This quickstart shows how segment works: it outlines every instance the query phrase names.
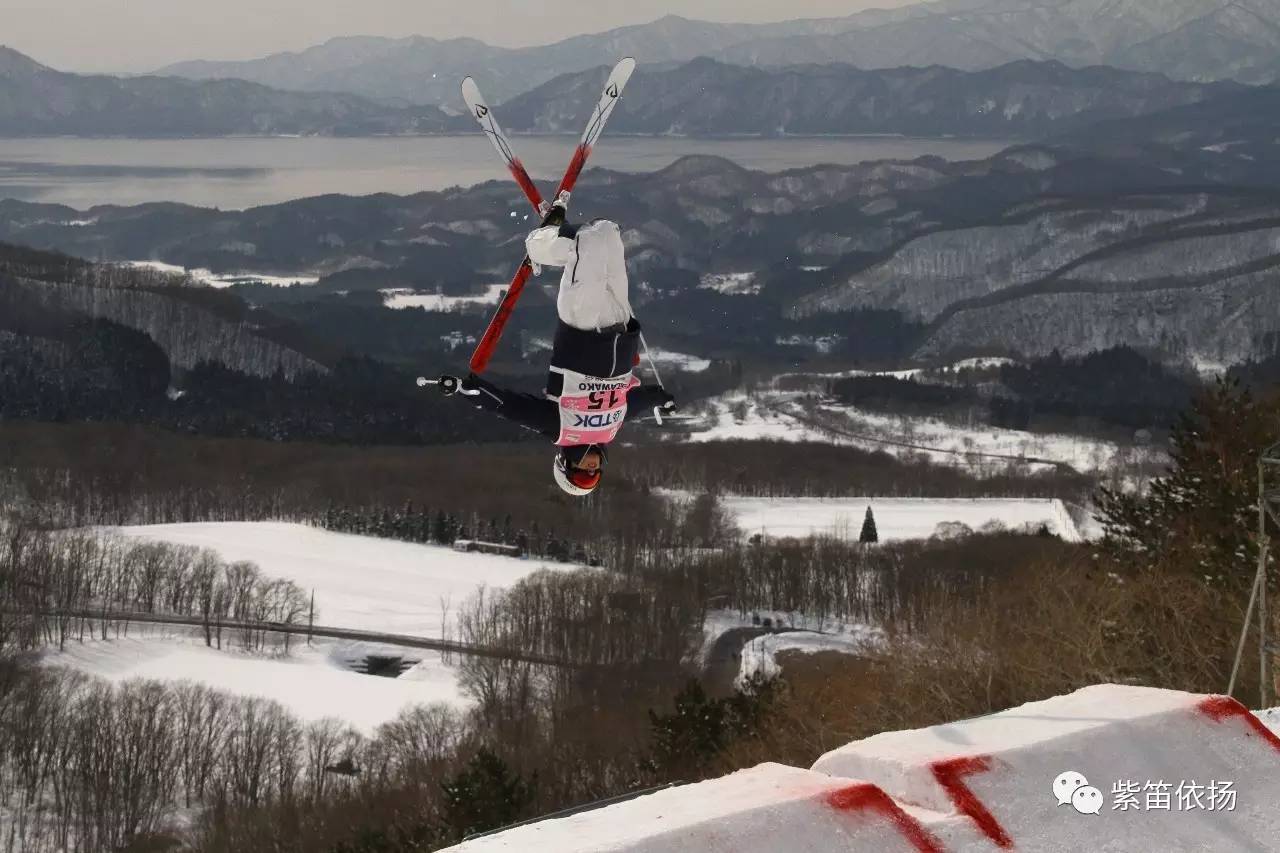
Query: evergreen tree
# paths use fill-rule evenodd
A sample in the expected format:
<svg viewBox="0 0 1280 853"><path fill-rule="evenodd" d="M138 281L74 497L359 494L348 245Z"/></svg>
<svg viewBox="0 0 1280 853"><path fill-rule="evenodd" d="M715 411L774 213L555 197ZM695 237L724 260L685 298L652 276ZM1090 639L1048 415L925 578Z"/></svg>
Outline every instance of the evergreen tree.
<svg viewBox="0 0 1280 853"><path fill-rule="evenodd" d="M859 537L859 542L863 544L873 544L878 543L878 533L875 520L872 509L868 505L865 515L864 520Z"/></svg>
<svg viewBox="0 0 1280 853"><path fill-rule="evenodd" d="M1194 402L1191 413L1181 417L1171 436L1171 465L1166 475L1153 481L1146 495L1103 489L1097 501L1109 548L1122 564L1172 565L1218 581L1252 579L1258 555L1256 537L1257 464L1261 451L1280 440L1280 400L1260 401L1233 381L1222 380Z"/></svg>
<svg viewBox="0 0 1280 853"><path fill-rule="evenodd" d="M674 713L661 715L649 710L655 764L671 772L701 774L710 768L711 761L737 738L753 735L765 728L779 688L779 681L757 674L730 697L719 699L708 698L700 682L692 679L674 699Z"/></svg>
<svg viewBox="0 0 1280 853"><path fill-rule="evenodd" d="M461 837L502 827L518 820L533 800L536 776L529 780L512 771L501 758L483 747L461 772L450 781L441 783L445 799L446 820Z"/></svg>
<svg viewBox="0 0 1280 853"><path fill-rule="evenodd" d="M673 714L659 715L650 709L649 714L655 757L660 766L671 768L690 765L701 770L723 749L727 741L725 702L708 698L700 682L692 680L675 698Z"/></svg>

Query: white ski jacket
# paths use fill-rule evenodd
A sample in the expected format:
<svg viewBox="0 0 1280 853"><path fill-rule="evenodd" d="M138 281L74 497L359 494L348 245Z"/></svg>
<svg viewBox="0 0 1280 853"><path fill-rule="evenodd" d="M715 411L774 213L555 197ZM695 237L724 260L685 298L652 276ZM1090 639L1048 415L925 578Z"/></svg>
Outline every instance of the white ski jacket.
<svg viewBox="0 0 1280 853"><path fill-rule="evenodd" d="M629 322L632 318L624 249L618 224L602 219L577 227L570 225L542 227L531 232L525 241L529 259L538 265L564 268L557 300L557 310L562 321L578 329L595 331Z"/></svg>

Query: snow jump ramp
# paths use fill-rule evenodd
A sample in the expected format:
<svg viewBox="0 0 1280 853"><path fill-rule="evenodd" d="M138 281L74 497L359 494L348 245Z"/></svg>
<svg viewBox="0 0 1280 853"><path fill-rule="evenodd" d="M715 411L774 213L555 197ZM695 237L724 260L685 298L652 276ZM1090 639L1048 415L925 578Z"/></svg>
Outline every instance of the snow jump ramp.
<svg viewBox="0 0 1280 853"><path fill-rule="evenodd" d="M884 733L822 755L810 770L765 764L715 780L672 788L596 810L526 825L449 848L457 853L508 851L547 853L712 851L716 853L813 853L839 851L943 853L947 851L1089 851L1093 853L1280 851L1280 740L1234 699L1148 688L1101 685L983 717L918 730Z"/></svg>

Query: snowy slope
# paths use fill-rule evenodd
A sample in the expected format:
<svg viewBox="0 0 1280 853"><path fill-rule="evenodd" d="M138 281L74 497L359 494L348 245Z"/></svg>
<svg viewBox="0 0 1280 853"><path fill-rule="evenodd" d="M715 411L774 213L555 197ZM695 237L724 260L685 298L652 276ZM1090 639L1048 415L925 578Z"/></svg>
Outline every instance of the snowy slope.
<svg viewBox="0 0 1280 853"><path fill-rule="evenodd" d="M293 581L305 589L316 591L316 624L441 638L448 610L453 610L480 587L508 587L530 573L545 567L568 568L564 565L483 554L460 553L448 548L331 532L299 524L267 522L233 522L159 525L121 528L124 535L213 549L226 561L254 561L268 575Z"/></svg>
<svg viewBox="0 0 1280 853"><path fill-rule="evenodd" d="M461 707L469 704L459 691L454 670L441 662L438 653L412 649L412 657L422 662L397 679L355 673L344 665L347 659L368 652L345 644L318 641L309 649L303 641L293 646L289 657L249 654L239 650L207 648L197 637L145 635L135 629L128 638L68 644L64 652L48 649L42 657L46 664L68 667L115 682L136 678L169 681L191 681L241 696L257 696L278 701L304 721L336 716L368 734L409 706L442 702ZM405 650L387 650L394 655Z"/></svg>
<svg viewBox="0 0 1280 853"><path fill-rule="evenodd" d="M838 534L857 539L868 507L872 509L880 542L929 538L941 523L960 522L976 531L988 524L999 524L1011 530L1036 529L1043 525L1066 541L1080 541L1080 535L1061 501L1053 499L796 498L755 498L728 496L721 499L722 505L735 519L745 534L761 533L771 537L805 537L815 534Z"/></svg>
<svg viewBox="0 0 1280 853"><path fill-rule="evenodd" d="M398 288L381 290L384 307L394 309L421 308L427 311L449 312L465 306L495 304L500 300L508 285L504 284L496 284L487 286L485 293L481 295L453 296L431 293L420 293L411 289Z"/></svg>
<svg viewBox="0 0 1280 853"><path fill-rule="evenodd" d="M882 852L915 850L934 851L932 834L918 822L919 810L905 810L868 784L776 764L764 764L718 779L668 789L602 809L533 824L475 840L447 849L456 853L488 853L499 851L526 853L584 853L602 851L637 853L734 853L776 851L791 853L826 853L859 850ZM930 815L931 822L945 820L943 815Z"/></svg>
<svg viewBox="0 0 1280 853"><path fill-rule="evenodd" d="M214 288L224 288L239 284L256 284L283 287L302 285L307 286L316 284L319 280L317 276L310 274L294 274L284 275L249 272L227 273L216 273L204 268L189 269L184 267L157 261L131 261L124 264L126 266L151 269L161 272L177 275L189 275L198 282Z"/></svg>
<svg viewBox="0 0 1280 853"><path fill-rule="evenodd" d="M882 415L828 402L797 392L764 391L753 394L731 393L708 401L700 413L704 425L687 437L694 442L733 440L772 440L794 442L820 442L885 452L900 458L926 457L933 463L964 468L979 473L996 472L1025 459L1033 468L1061 462L1083 472L1105 470L1125 453L1159 460L1158 450L1145 449L1140 452L1107 441L1066 434L1044 434L991 427L961 427L935 419Z"/></svg>
<svg viewBox="0 0 1280 853"><path fill-rule="evenodd" d="M1105 684L979 718L912 731L890 732L846 745L823 756L809 771L768 763L718 779L678 787L568 817L541 821L449 848L454 853L615 851L619 853L846 851L850 853L972 853L1001 849L1042 852L1271 851L1280 835L1280 741L1235 700L1156 689Z"/></svg>

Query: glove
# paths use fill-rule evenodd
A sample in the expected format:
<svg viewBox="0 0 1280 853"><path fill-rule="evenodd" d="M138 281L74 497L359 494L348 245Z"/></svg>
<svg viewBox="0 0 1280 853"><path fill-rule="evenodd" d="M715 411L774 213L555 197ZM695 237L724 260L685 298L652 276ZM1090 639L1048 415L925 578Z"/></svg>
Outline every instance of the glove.
<svg viewBox="0 0 1280 853"><path fill-rule="evenodd" d="M549 210L542 223L543 227L563 225L566 221L567 211L570 195L568 191L561 191L552 203Z"/></svg>
<svg viewBox="0 0 1280 853"><path fill-rule="evenodd" d="M563 205L557 204L553 204L542 223L543 227L558 227L564 224L566 220L566 209Z"/></svg>

